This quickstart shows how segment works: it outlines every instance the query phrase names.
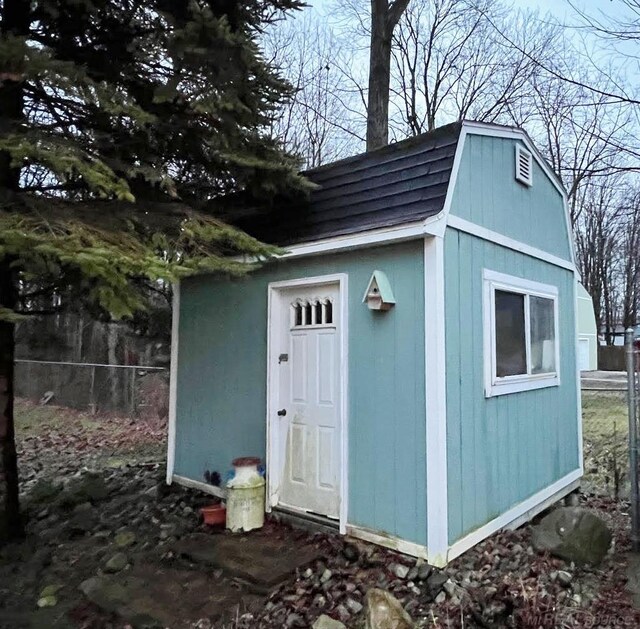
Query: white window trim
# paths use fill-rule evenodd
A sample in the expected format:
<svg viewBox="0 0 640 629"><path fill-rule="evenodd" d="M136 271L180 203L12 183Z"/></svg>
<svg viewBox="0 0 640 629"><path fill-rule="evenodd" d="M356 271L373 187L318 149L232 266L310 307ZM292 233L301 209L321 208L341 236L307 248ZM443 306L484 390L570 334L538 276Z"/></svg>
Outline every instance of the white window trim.
<svg viewBox="0 0 640 629"><path fill-rule="evenodd" d="M560 352L558 291L557 287L532 281L486 269L483 270L484 346L485 398L560 385ZM537 296L550 299L554 302L555 356L556 371L551 373L518 375L502 377L496 376L495 309L495 290L501 290L518 293L528 296ZM527 371L531 372L529 307L525 307L525 330L527 357Z"/></svg>

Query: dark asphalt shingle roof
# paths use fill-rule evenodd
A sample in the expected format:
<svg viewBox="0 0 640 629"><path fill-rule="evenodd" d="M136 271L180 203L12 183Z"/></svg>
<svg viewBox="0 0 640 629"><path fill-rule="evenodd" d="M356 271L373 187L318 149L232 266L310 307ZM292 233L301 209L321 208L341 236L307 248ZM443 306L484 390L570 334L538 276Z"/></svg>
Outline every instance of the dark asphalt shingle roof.
<svg viewBox="0 0 640 629"><path fill-rule="evenodd" d="M452 170L461 124L454 123L385 147L313 169L303 173L319 187L311 193L309 201L302 203L280 203L269 209L245 213L233 220L234 224L264 242L281 245L287 245L346 235L423 220L440 212L443 207Z"/></svg>

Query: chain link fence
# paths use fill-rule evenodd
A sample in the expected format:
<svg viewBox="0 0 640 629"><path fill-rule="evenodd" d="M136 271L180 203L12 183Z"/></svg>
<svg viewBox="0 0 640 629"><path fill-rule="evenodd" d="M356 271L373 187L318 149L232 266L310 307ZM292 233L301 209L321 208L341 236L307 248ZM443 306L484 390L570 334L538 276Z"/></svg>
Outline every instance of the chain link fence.
<svg viewBox="0 0 640 629"><path fill-rule="evenodd" d="M629 475L629 447L628 414L626 389L620 387L615 389L583 390L582 398L584 456L585 475L582 485L583 490L601 495L607 495L617 498L628 498L630 490Z"/></svg>
<svg viewBox="0 0 640 629"><path fill-rule="evenodd" d="M583 490L616 498L633 499L633 485L630 473L630 458L637 438L637 405L629 402L635 399L640 400L637 374L640 355L640 347L633 330L628 330L625 347L619 348L625 358L625 367L632 367L626 371L608 372L598 372L594 375L583 375L582 384L582 403L585 476L582 483ZM630 407L636 407L633 411L634 421L630 421ZM635 428L630 436L630 426ZM637 456L637 445L634 452Z"/></svg>
<svg viewBox="0 0 640 629"><path fill-rule="evenodd" d="M18 359L16 363L16 395L27 399L60 405L96 413L101 412L116 412L135 417L145 415L166 417L168 410L168 370L162 367L131 365L112 365L93 363L81 363Z"/></svg>

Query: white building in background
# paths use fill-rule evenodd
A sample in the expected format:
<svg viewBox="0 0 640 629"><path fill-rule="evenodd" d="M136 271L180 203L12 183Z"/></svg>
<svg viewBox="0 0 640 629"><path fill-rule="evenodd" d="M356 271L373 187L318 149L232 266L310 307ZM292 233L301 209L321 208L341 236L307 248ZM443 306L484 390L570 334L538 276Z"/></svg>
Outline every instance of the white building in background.
<svg viewBox="0 0 640 629"><path fill-rule="evenodd" d="M578 355L579 367L581 371L592 371L597 369L598 337L592 298L581 283L578 283L577 298L578 345Z"/></svg>

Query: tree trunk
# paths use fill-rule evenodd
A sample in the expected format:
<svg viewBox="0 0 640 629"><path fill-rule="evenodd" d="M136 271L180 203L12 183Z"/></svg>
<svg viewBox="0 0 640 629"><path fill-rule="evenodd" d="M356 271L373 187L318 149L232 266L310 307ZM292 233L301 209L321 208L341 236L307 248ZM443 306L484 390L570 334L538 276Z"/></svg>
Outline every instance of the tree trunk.
<svg viewBox="0 0 640 629"><path fill-rule="evenodd" d="M14 423L14 370L15 336L14 323L0 318L0 481L4 480L4 513L0 512L0 537L16 538L22 536L24 531L19 508L19 490ZM24 121L24 91L20 56L16 55L17 66L3 68L5 75L0 84L0 133L5 134ZM25 37L29 35L31 0L4 0L0 28L3 37ZM0 306L11 310L15 309L17 298L17 276L8 257L0 257ZM20 190L20 168L11 164L11 156L5 151L0 151L0 194L10 194Z"/></svg>
<svg viewBox="0 0 640 629"><path fill-rule="evenodd" d="M368 91L366 150L371 151L388 144L388 120L391 62L391 53L393 30L408 5L409 0L395 0L390 6L387 0L371 0L371 28L370 61Z"/></svg>
<svg viewBox="0 0 640 629"><path fill-rule="evenodd" d="M0 478L4 478L4 511L0 520L0 538L14 539L23 535L23 526L19 506L19 487L15 441L14 418L14 368L15 346L14 323L0 320ZM15 305L16 297L13 276L8 261L4 261L0 266L0 305L12 309Z"/></svg>
<svg viewBox="0 0 640 629"><path fill-rule="evenodd" d="M371 32L367 119L366 150L370 151L388 144L388 118L390 79L391 55L391 36L388 32L387 25L387 1L371 0Z"/></svg>

